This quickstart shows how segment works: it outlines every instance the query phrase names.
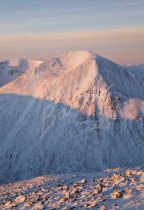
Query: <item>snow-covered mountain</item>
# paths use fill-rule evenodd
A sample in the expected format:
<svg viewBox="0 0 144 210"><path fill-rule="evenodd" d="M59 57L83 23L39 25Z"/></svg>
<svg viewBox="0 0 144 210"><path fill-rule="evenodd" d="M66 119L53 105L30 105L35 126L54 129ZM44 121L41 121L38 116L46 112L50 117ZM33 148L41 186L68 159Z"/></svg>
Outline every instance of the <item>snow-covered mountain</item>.
<svg viewBox="0 0 144 210"><path fill-rule="evenodd" d="M8 84L0 88L0 169L1 167L0 175L6 179L11 178L26 178L53 172L89 171L95 171L112 167L141 165L144 164L144 85L144 68L125 66L121 66L102 57L92 52L83 51L81 52L69 52L40 64L38 68L27 71L20 77Z"/></svg>
<svg viewBox="0 0 144 210"><path fill-rule="evenodd" d="M22 59L12 59L10 60L0 60L0 87L14 80L18 77L20 76L28 70L31 69L33 69L42 63L42 61L38 61Z"/></svg>

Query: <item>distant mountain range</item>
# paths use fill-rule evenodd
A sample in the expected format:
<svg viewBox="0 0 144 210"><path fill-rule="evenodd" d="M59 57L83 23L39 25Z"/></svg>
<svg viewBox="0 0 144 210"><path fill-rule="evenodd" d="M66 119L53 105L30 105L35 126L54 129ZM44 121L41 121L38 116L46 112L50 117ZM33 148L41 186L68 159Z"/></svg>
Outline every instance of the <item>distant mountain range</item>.
<svg viewBox="0 0 144 210"><path fill-rule="evenodd" d="M10 60L0 60L0 87L8 83L9 82L10 82L20 76L28 70L31 69L31 70L33 69L42 63L42 61L38 61L22 59L12 59Z"/></svg>

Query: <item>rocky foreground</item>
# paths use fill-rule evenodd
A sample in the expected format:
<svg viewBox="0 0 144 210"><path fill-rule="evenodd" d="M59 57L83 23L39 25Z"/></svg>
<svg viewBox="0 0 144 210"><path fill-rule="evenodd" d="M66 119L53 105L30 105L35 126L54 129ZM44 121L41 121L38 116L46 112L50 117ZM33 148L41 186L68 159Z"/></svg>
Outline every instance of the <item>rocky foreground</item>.
<svg viewBox="0 0 144 210"><path fill-rule="evenodd" d="M119 168L107 170L102 173L101 172L94 174L71 174L55 175L38 177L30 180L7 184L0 186L0 209L4 210L7 209L48 209L52 210L57 209L98 209L102 210L117 209L144 209L144 171L142 168L130 169L122 169Z"/></svg>

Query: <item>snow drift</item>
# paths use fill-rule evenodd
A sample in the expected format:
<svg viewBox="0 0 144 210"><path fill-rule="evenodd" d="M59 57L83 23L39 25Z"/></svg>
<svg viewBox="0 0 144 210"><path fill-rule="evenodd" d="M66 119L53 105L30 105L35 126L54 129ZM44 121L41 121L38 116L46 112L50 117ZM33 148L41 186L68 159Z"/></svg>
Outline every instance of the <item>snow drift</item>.
<svg viewBox="0 0 144 210"><path fill-rule="evenodd" d="M144 85L144 69L139 67L121 66L102 57L92 52L69 52L40 64L37 69L31 69L15 80L8 84L0 88L0 152L0 175L6 180L11 178L15 180L25 178L51 173L82 171L88 171L86 172L101 170L105 168L124 166L132 166L144 164Z"/></svg>

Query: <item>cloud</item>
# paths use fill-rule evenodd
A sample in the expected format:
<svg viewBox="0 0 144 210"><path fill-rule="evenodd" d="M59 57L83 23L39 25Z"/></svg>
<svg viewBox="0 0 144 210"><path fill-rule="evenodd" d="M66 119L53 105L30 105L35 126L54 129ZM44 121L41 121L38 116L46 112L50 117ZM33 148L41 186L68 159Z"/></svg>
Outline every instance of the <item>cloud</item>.
<svg viewBox="0 0 144 210"><path fill-rule="evenodd" d="M53 54L57 54L69 50L95 50L107 56L107 55L115 58L116 54L117 55L116 59L120 58L120 61L125 61L124 56L128 56L139 62L138 58L138 54L144 54L144 27L140 28L127 28L106 30L84 31L78 31L57 33L53 33L34 35L36 34L26 35L14 35L0 36L0 53L5 56L21 55L21 57L44 58L48 57L48 55ZM139 59L142 59L141 55Z"/></svg>
<svg viewBox="0 0 144 210"><path fill-rule="evenodd" d="M115 0L114 5L119 7L130 6L134 6L139 4L141 2L139 2L135 0L122 0L120 1L116 1Z"/></svg>
<svg viewBox="0 0 144 210"><path fill-rule="evenodd" d="M75 41L73 42L81 41L85 41L87 40L91 42L104 41L122 41L131 43L132 42L140 42L144 41L144 28L129 28L125 29L121 28L123 29L113 29L105 30L85 31L64 32L58 33L38 34L39 35L34 34L18 35L5 35L0 36L0 43L8 43L12 42L16 43L20 43L22 44L26 42L30 42L32 44L34 43L39 45L40 43L53 42L64 42L61 44L63 44L67 41Z"/></svg>

